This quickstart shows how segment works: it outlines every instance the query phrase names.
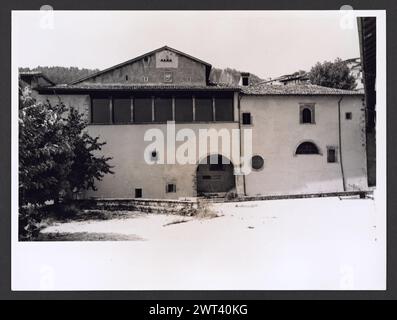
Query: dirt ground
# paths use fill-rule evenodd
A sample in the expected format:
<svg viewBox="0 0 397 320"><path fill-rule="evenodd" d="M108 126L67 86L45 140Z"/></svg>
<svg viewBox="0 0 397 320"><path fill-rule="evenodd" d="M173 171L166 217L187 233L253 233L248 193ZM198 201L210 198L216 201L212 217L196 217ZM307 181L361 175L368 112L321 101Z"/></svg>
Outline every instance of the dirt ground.
<svg viewBox="0 0 397 320"><path fill-rule="evenodd" d="M145 214L133 212L122 214L108 220L88 220L54 224L42 230L42 240L59 240L63 242L47 242L46 250L42 251L31 245L24 261L39 261L52 268L54 275L53 287L65 289L156 290L220 289L231 290L311 289L315 290L348 289L380 289L384 287L385 271L385 235L383 218L376 209L376 201L369 199L316 198L312 199L278 200L214 204L213 209L220 216L212 219L156 214ZM32 271L19 273L18 281L23 281L25 290L29 288L29 282L34 287ZM66 263L69 269L67 273L78 274L78 279L60 276ZM61 240L95 240L81 242Z"/></svg>

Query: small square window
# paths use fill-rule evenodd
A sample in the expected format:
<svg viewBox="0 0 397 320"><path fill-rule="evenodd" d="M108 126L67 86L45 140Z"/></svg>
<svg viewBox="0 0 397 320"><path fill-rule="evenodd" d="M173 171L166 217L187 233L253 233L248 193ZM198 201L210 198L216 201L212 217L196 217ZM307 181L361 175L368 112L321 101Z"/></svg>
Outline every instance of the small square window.
<svg viewBox="0 0 397 320"><path fill-rule="evenodd" d="M142 198L142 189L140 188L136 188L135 191L135 198Z"/></svg>
<svg viewBox="0 0 397 320"><path fill-rule="evenodd" d="M245 125L250 125L251 123L251 114L249 113L243 113L242 116L242 124Z"/></svg>
<svg viewBox="0 0 397 320"><path fill-rule="evenodd" d="M143 76L143 82L148 82L148 76Z"/></svg>
<svg viewBox="0 0 397 320"><path fill-rule="evenodd" d="M175 193L176 191L176 185L172 183L168 183L170 184L167 184L167 193Z"/></svg>
<svg viewBox="0 0 397 320"><path fill-rule="evenodd" d="M332 147L328 147L327 152L327 162L330 163L335 163L336 161L336 148Z"/></svg>
<svg viewBox="0 0 397 320"><path fill-rule="evenodd" d="M351 120L352 118L352 113L350 112L346 112L345 115L345 119L347 120Z"/></svg>

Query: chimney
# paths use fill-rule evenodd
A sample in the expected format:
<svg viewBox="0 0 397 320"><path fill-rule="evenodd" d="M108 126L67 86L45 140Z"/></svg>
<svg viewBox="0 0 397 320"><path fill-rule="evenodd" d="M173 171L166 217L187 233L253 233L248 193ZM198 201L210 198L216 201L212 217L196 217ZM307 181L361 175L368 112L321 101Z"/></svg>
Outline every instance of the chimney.
<svg viewBox="0 0 397 320"><path fill-rule="evenodd" d="M241 75L241 85L243 86L247 86L249 85L249 81L250 73L242 72Z"/></svg>

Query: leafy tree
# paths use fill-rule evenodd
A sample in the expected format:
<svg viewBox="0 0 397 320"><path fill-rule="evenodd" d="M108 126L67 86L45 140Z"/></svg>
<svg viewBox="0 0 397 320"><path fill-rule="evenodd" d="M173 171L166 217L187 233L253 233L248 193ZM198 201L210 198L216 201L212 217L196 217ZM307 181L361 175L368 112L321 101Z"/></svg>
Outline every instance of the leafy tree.
<svg viewBox="0 0 397 320"><path fill-rule="evenodd" d="M322 86L335 88L342 89L351 90L355 89L356 85L356 80L352 74L351 76L350 70L345 62L338 58L333 62L326 61L322 63L318 62L311 70L309 74L310 83Z"/></svg>
<svg viewBox="0 0 397 320"><path fill-rule="evenodd" d="M75 108L67 107L60 101L56 104L37 102L31 95L30 88L20 89L19 128L19 187L20 227L27 233L34 229L33 224L39 220L37 212L45 207L47 201L52 201L56 204L72 199L74 195L84 190L91 189L95 190L95 181L102 179L105 174L113 173L108 162L111 158L98 155L97 151L100 151L105 142L99 142L97 137L93 138L84 130L87 124L83 116Z"/></svg>

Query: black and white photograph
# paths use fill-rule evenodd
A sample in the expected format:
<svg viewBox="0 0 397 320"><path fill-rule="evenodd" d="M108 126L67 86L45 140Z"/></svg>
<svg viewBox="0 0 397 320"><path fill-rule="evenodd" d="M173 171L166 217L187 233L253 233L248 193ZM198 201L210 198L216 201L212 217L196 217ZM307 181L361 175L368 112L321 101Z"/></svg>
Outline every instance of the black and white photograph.
<svg viewBox="0 0 397 320"><path fill-rule="evenodd" d="M384 10L356 10L348 4L331 11L93 11L63 11L49 5L44 5L36 11L12 11L12 291L101 290L386 290L386 27Z"/></svg>

